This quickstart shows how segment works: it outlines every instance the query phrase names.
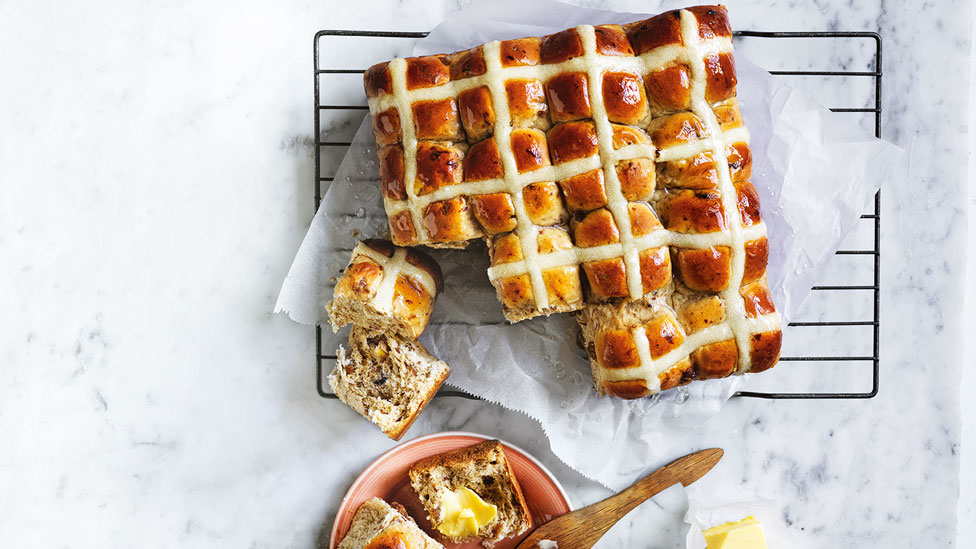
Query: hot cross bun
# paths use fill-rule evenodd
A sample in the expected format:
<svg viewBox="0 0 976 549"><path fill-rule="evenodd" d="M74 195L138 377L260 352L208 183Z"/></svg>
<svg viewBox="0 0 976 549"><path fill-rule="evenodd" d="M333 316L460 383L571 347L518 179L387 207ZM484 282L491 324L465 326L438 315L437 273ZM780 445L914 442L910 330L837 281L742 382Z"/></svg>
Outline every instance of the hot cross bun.
<svg viewBox="0 0 976 549"><path fill-rule="evenodd" d="M349 263L336 283L333 299L326 305L334 332L350 323L368 330L394 333L405 338L414 339L422 333L428 324L437 295L443 288L442 274L439 266L430 256L418 250L400 248L385 240L368 239L358 243L354 249Z"/></svg>
<svg viewBox="0 0 976 549"><path fill-rule="evenodd" d="M693 379L766 369L778 359L780 324L765 279L768 244L756 190L750 182L752 161L748 134L738 105L731 30L724 6L696 6L625 25L580 26L546 36L494 42L453 54L394 60L371 67L363 77L378 147L382 190L394 244L461 247L478 237L487 240L491 263L488 275L511 322L556 312L578 311L599 391L626 397L643 396Z"/></svg>

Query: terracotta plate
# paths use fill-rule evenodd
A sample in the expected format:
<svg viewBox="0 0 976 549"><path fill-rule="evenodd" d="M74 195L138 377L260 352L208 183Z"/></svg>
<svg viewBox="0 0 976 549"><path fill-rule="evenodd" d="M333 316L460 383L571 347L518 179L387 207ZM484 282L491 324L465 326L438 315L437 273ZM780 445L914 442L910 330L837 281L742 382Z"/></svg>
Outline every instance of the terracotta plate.
<svg viewBox="0 0 976 549"><path fill-rule="evenodd" d="M330 549L334 549L348 530L355 512L362 503L373 497L380 497L387 501L400 503L428 534L436 533L428 521L421 502L410 486L407 471L412 464L421 459L439 453L474 444L492 438L480 434L461 432L447 432L424 436L402 443L381 456L365 469L351 486L340 505L331 534ZM535 524L541 524L555 517L569 512L571 507L567 496L558 482L546 468L528 453L502 440L505 450L532 514ZM514 548L522 538L509 538L495 545L499 549ZM479 540L463 544L445 543L448 548L472 548L481 547Z"/></svg>

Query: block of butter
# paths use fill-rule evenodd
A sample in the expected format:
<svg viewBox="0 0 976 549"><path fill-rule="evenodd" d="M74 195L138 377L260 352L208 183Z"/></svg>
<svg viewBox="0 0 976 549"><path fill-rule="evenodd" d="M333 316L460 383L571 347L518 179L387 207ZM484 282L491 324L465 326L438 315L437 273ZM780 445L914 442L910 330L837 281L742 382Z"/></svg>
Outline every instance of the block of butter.
<svg viewBox="0 0 976 549"><path fill-rule="evenodd" d="M461 487L451 492L447 492L441 497L440 506L443 518L437 529L443 534L456 538L476 536L480 528L496 517L497 513L497 507L484 501L474 492L466 487Z"/></svg>
<svg viewBox="0 0 976 549"><path fill-rule="evenodd" d="M754 517L750 516L742 520L723 524L710 528L703 532L708 549L767 549L765 536L760 523Z"/></svg>

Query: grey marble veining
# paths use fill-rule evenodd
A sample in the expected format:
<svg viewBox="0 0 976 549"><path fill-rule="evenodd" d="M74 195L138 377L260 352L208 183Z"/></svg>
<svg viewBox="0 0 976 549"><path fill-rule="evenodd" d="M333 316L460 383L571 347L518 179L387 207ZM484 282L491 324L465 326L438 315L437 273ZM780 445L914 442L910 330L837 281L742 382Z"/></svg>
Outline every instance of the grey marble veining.
<svg viewBox="0 0 976 549"><path fill-rule="evenodd" d="M14 547L125 547L138 545L205 547L312 547L325 542L340 498L362 468L393 444L343 405L319 399L312 382L313 332L269 311L312 213L311 37L320 27L426 30L461 7L452 1L346 3L132 2L100 6L16 1L0 2L0 196L0 491L0 545ZM971 10L966 2L821 2L727 2L736 27L769 30L879 30L885 38L884 137L914 150L910 185L884 189L881 393L873 400L830 403L737 400L697 430L703 443L725 447L727 456L709 480L746 484L779 502L785 522L823 547L949 547L954 543L960 445L959 371L973 361L962 354L963 272L966 238L966 170ZM525 416L482 403L445 398L434 402L408 436L455 429L501 436L535 453L559 478L578 506L608 494L558 461L538 425ZM683 547L683 495L673 492L639 507L600 546ZM862 52L843 49L801 59L809 66L863 64ZM649 9L637 0L581 3L630 11ZM964 417L975 413L971 384L961 403Z"/></svg>

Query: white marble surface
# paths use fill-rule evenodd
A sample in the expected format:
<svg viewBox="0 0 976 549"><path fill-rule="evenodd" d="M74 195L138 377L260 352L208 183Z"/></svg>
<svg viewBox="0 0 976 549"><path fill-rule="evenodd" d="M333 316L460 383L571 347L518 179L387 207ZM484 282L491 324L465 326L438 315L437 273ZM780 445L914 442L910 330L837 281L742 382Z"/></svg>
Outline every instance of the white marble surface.
<svg viewBox="0 0 976 549"><path fill-rule="evenodd" d="M427 30L459 7L452 2L371 3L109 2L84 6L9 0L0 7L0 256L0 517L0 545L14 547L127 547L131 546L310 547L325 541L340 497L363 466L392 444L342 405L318 399L312 381L312 331L270 313L280 283L311 216L311 37L320 27ZM962 350L966 220L968 80L971 8L963 2L897 7L871 2L771 2L763 8L729 1L736 27L774 30L877 29L885 36L885 137L915 150L910 185L884 190L882 392L873 400L829 403L738 400L699 429L703 441L725 447L728 455L709 480L746 484L779 501L784 520L822 546L946 547L954 543L960 445L959 371L973 359ZM534 421L485 404L444 398L432 404L410 435L460 428L500 436L531 450L554 471L579 506L607 493L559 463ZM644 505L614 529L604 546L680 547L683 496L677 489ZM973 532L972 473L966 471L961 525ZM966 418L975 413L971 374L962 401ZM642 2L610 1L611 7L639 12Z"/></svg>

